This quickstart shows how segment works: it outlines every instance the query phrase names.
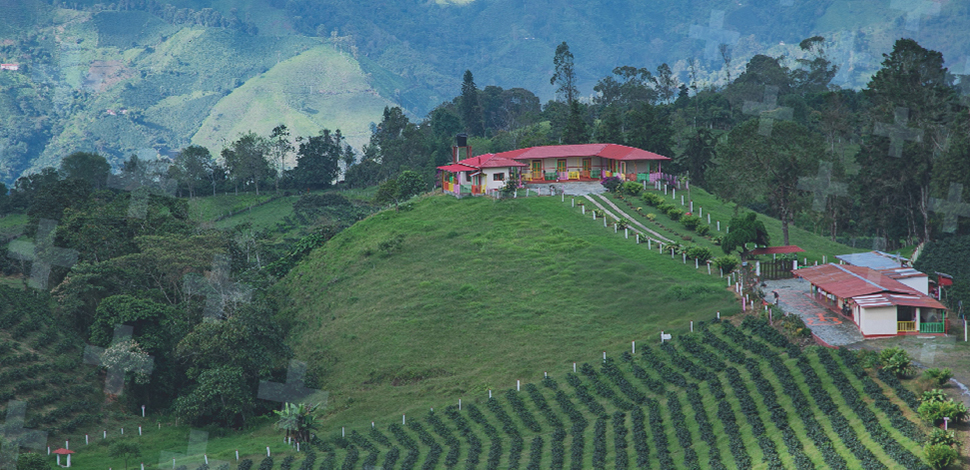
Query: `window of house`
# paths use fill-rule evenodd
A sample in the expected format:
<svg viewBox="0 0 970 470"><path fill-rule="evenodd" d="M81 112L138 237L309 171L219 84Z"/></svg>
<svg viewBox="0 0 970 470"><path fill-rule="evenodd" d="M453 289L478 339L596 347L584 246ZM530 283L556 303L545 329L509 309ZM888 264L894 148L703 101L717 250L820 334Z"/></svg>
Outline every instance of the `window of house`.
<svg viewBox="0 0 970 470"><path fill-rule="evenodd" d="M503 173L494 173L493 176L493 181L504 181L505 179L505 174Z"/></svg>
<svg viewBox="0 0 970 470"><path fill-rule="evenodd" d="M466 182L470 182L472 181L472 177L470 172L465 172L466 180Z"/></svg>

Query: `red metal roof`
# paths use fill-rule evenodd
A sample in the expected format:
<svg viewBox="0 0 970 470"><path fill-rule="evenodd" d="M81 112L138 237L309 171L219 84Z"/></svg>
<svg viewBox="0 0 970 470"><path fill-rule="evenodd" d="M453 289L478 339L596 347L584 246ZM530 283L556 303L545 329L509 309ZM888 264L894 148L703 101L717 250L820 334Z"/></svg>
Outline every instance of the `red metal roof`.
<svg viewBox="0 0 970 470"><path fill-rule="evenodd" d="M853 297L854 301L863 308L867 308L897 306L906 306L924 308L931 308L945 310L945 306L934 299L926 296L905 295L882 293Z"/></svg>
<svg viewBox="0 0 970 470"><path fill-rule="evenodd" d="M500 157L517 160L576 157L588 157L597 156L610 159L626 161L637 160L670 160L670 158L655 153L640 149L616 144L608 144L598 143L593 144L559 145L534 147L503 152L495 155Z"/></svg>
<svg viewBox="0 0 970 470"><path fill-rule="evenodd" d="M483 154L459 161L458 164L470 166L478 168L520 167L524 167L528 165L496 154Z"/></svg>
<svg viewBox="0 0 970 470"><path fill-rule="evenodd" d="M794 245L787 245L783 246L777 246L773 247L757 248L751 251L750 255L762 255L781 254L785 254L799 252L804 252L805 250L798 247Z"/></svg>
<svg viewBox="0 0 970 470"><path fill-rule="evenodd" d="M793 273L797 276L807 280L822 290L841 298L850 298L883 292L923 296L920 292L874 270L863 267L847 265L830 264L823 265L794 270Z"/></svg>
<svg viewBox="0 0 970 470"><path fill-rule="evenodd" d="M457 172L474 171L478 169L476 168L472 167L461 164L451 164L453 165L440 166L436 168L438 169L455 173Z"/></svg>

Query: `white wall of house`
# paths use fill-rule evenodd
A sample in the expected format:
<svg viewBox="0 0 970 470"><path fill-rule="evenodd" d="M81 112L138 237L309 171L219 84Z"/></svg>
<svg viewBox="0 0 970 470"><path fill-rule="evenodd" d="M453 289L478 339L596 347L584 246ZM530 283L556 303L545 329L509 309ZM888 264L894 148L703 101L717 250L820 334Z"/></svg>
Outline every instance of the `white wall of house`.
<svg viewBox="0 0 970 470"><path fill-rule="evenodd" d="M504 187L510 175L511 168L486 168L482 170L485 180L484 184L487 192L496 189L500 189ZM496 180L495 176L500 174L503 180Z"/></svg>
<svg viewBox="0 0 970 470"><path fill-rule="evenodd" d="M916 276L898 279L897 280L903 284L913 288L922 293L928 296L928 276Z"/></svg>
<svg viewBox="0 0 970 470"><path fill-rule="evenodd" d="M895 306L883 307L861 308L859 326L860 330L863 335L896 335L898 331L897 326L897 312Z"/></svg>

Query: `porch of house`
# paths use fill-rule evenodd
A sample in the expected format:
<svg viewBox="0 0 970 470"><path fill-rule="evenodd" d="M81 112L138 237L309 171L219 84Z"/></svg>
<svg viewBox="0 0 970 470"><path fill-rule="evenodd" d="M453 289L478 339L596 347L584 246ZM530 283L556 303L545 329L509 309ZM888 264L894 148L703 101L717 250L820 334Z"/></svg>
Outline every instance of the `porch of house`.
<svg viewBox="0 0 970 470"><path fill-rule="evenodd" d="M946 312L937 309L912 307L901 305L896 305L896 335L921 334L934 334L945 335L948 330ZM861 320L856 321L856 314L860 317L867 314L868 309L857 306L852 307L847 311L842 308L847 299L842 299L813 285L810 289L810 296L817 304L834 313L844 320L851 322L858 327ZM865 337L887 336L882 334L876 335L863 333Z"/></svg>
<svg viewBox="0 0 970 470"><path fill-rule="evenodd" d="M600 157L568 157L566 158L552 158L519 160L528 165L522 172L522 181L530 183L553 182L587 182L598 181L608 177L618 177L623 181L647 182L653 184L659 180L672 182L676 179L671 175L663 173L660 161L622 161Z"/></svg>

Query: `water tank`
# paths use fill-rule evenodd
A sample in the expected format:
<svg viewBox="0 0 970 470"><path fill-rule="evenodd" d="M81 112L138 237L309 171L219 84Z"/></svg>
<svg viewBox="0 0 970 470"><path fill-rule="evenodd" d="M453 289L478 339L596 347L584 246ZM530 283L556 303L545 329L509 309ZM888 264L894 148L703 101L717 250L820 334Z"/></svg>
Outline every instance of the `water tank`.
<svg viewBox="0 0 970 470"><path fill-rule="evenodd" d="M463 133L461 133L456 135L456 146L459 147L467 147L467 134Z"/></svg>

